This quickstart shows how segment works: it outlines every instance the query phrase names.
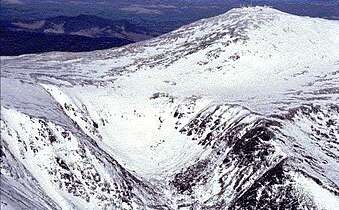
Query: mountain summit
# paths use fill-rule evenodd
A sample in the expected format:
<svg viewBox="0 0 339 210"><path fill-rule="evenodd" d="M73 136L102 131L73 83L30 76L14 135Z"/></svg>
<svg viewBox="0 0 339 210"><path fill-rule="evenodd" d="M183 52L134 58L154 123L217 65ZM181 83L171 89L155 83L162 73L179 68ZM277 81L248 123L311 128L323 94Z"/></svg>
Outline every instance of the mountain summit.
<svg viewBox="0 0 339 210"><path fill-rule="evenodd" d="M2 143L1 154L1 205L2 209L223 209L336 209L339 205L338 174L339 78L338 66L339 62L339 22L291 15L266 7L235 8L220 16L198 21L156 38L114 49L80 53L51 53L2 58L1 79L1 139Z"/></svg>

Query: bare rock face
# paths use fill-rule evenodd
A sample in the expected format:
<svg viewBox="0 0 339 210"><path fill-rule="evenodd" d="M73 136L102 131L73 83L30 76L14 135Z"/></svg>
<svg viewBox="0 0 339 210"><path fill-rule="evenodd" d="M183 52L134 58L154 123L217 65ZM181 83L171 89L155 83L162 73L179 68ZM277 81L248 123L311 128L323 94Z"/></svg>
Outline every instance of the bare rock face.
<svg viewBox="0 0 339 210"><path fill-rule="evenodd" d="M234 9L225 14L196 22L157 38L115 49L81 53L51 53L2 58L1 83L1 209L229 209L339 209L339 181L338 148L339 130L338 83L339 23L334 21L295 16L264 7Z"/></svg>

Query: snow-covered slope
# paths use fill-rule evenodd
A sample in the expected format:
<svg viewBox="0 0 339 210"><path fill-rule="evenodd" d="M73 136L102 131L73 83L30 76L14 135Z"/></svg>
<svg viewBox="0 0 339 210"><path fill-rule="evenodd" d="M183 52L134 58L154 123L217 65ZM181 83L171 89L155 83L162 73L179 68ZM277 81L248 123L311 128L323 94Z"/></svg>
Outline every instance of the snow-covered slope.
<svg viewBox="0 0 339 210"><path fill-rule="evenodd" d="M339 209L339 164L338 160L339 150L339 22L335 21L295 16L265 7L233 9L225 14L196 22L157 38L116 49L83 53L51 53L2 58L1 77L1 128L2 156L1 184L2 207L21 209L27 208L42 209L273 209Z"/></svg>

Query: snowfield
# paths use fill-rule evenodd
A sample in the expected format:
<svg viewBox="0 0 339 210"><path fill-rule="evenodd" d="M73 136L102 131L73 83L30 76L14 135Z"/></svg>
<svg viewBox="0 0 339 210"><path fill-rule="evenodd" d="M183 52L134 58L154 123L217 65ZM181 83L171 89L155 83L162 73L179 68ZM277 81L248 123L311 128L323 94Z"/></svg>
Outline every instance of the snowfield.
<svg viewBox="0 0 339 210"><path fill-rule="evenodd" d="M114 49L80 53L62 53L58 52L1 58L1 208L10 209L235 209L339 209L339 22L315 18L293 16L267 7L235 8L222 15L201 20L154 39Z"/></svg>

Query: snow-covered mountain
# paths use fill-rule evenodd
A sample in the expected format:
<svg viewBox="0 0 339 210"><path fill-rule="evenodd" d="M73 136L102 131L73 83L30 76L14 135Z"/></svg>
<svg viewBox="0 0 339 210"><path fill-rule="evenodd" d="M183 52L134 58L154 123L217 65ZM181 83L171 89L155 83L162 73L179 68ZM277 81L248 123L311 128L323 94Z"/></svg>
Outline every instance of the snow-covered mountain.
<svg viewBox="0 0 339 210"><path fill-rule="evenodd" d="M115 49L81 53L51 53L13 57L2 57L1 76L1 209L219 209L339 209L339 160L339 22L291 15L267 7L235 8L222 15L190 24L168 34L146 41Z"/></svg>

